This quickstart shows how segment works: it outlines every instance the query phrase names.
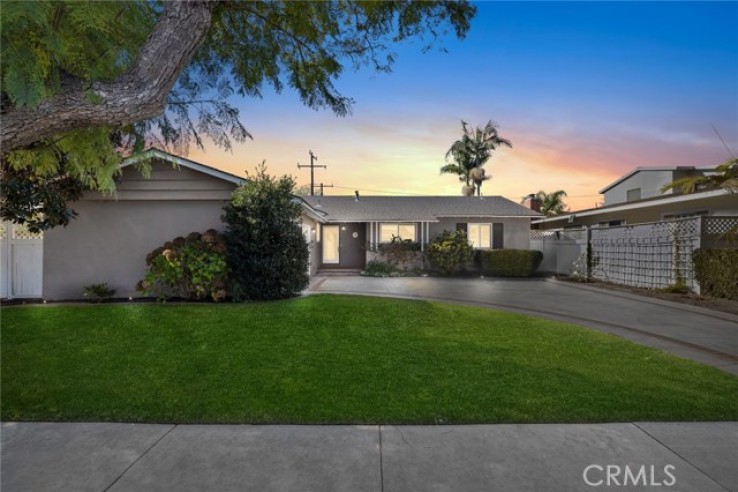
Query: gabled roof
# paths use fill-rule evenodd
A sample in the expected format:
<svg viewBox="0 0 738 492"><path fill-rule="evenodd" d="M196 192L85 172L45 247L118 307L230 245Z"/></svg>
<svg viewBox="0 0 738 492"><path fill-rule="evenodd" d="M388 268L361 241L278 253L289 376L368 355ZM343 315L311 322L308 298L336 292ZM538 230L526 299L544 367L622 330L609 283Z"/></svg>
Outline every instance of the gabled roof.
<svg viewBox="0 0 738 492"><path fill-rule="evenodd" d="M186 158L180 157L158 149L150 149L140 154L126 159L121 163L121 168L155 157L169 162L175 165L187 168L217 178L233 183L237 185L247 180L245 177L241 177L191 160Z"/></svg>
<svg viewBox="0 0 738 492"><path fill-rule="evenodd" d="M638 167L626 174L622 176L615 181L603 188L597 193L602 194L614 187L625 181L636 174L641 172L662 171L672 172L681 171L699 171L701 172L714 171L714 167L677 166L667 167Z"/></svg>
<svg viewBox="0 0 738 492"><path fill-rule="evenodd" d="M480 218L503 217L540 217L539 213L535 212L501 196L472 197L456 196L361 196L357 202L355 196L306 196L301 198L314 210L322 214L326 222L361 222L382 221L435 222L444 217L469 217Z"/></svg>

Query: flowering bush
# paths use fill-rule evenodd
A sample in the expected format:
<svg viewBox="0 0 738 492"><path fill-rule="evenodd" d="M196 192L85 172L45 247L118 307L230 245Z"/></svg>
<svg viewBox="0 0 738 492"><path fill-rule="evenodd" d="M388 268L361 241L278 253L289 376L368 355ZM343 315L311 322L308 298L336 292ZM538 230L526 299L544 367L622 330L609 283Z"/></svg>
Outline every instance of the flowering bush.
<svg viewBox="0 0 738 492"><path fill-rule="evenodd" d="M226 260L226 246L223 237L212 229L202 234L194 232L186 237L178 237L151 252L146 258L148 269L144 279L137 285L137 289L148 295L153 295L161 300L173 297L194 300L210 298L216 302L227 298L226 284L228 270Z"/></svg>

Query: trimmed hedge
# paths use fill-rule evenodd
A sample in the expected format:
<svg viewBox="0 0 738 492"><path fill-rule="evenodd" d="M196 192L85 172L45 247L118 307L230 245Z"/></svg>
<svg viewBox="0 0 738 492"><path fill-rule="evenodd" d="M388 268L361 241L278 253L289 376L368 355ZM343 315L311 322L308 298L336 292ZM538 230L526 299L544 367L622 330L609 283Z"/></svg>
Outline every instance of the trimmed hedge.
<svg viewBox="0 0 738 492"><path fill-rule="evenodd" d="M695 276L700 285L702 295L719 298L738 300L738 250L728 249L716 249L712 250L698 249L693 254Z"/></svg>
<svg viewBox="0 0 738 492"><path fill-rule="evenodd" d="M530 250L502 249L501 250L483 251L480 253L481 259L481 267L483 275L507 277L526 277L533 274L540 264L543 258L542 252Z"/></svg>

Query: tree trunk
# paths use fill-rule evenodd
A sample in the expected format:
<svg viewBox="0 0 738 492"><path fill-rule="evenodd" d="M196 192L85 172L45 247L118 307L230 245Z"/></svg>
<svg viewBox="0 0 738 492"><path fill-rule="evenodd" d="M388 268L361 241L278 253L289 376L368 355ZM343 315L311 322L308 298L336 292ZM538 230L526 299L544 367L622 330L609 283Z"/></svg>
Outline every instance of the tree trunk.
<svg viewBox="0 0 738 492"><path fill-rule="evenodd" d="M129 70L113 81L93 83L89 92L83 80L74 80L64 85L59 93L35 108L11 106L3 109L0 125L0 145L2 158L10 151L27 147L34 143L59 133L87 127L124 125L154 117L164 112L168 95L182 70L188 65L197 49L203 41L211 25L214 2L198 1L165 1L165 8Z"/></svg>

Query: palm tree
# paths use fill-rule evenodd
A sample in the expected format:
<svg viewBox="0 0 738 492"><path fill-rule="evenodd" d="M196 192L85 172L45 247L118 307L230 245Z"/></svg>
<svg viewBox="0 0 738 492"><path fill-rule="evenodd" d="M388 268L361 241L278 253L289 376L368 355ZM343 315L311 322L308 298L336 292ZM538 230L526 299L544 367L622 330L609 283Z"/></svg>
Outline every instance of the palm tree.
<svg viewBox="0 0 738 492"><path fill-rule="evenodd" d="M700 173L695 175L675 180L661 188L661 192L664 193L670 190L674 190L686 194L702 191L724 188L732 193L738 192L738 158L733 157L722 164L716 167L714 174L705 175Z"/></svg>
<svg viewBox="0 0 738 492"><path fill-rule="evenodd" d="M462 137L453 143L446 155L446 159L452 158L452 162L443 166L440 170L441 174L448 173L458 175L460 181L465 182L465 189L469 189L473 180L478 195L480 194L482 182L491 178L485 172L483 166L492 157L492 152L502 145L512 148L511 142L499 136L497 127L491 120L482 128L471 129L466 122L462 120Z"/></svg>
<svg viewBox="0 0 738 492"><path fill-rule="evenodd" d="M535 194L535 196L541 203L541 212L547 217L561 214L567 211L568 207L562 199L568 195L564 190L558 190L551 193L547 193L542 190Z"/></svg>

